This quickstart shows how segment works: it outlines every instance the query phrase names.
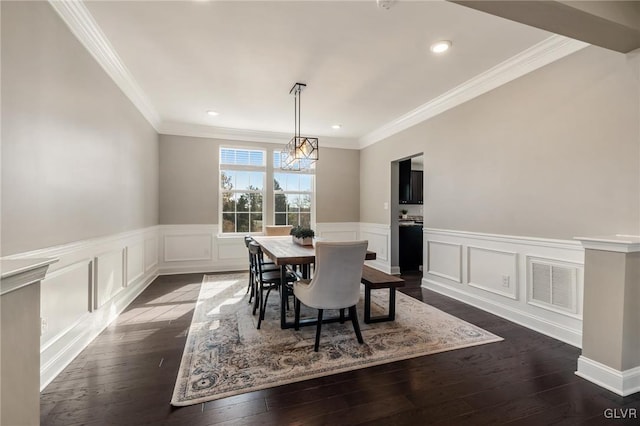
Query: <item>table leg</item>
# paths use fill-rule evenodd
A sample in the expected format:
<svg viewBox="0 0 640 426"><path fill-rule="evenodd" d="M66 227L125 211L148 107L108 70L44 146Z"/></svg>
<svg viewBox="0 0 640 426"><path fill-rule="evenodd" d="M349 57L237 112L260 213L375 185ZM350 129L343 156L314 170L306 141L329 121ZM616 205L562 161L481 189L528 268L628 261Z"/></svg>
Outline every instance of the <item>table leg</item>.
<svg viewBox="0 0 640 426"><path fill-rule="evenodd" d="M389 300L389 320L394 322L395 318L395 299L396 291L395 287L391 287L390 289Z"/></svg>
<svg viewBox="0 0 640 426"><path fill-rule="evenodd" d="M281 297L280 306L280 315L281 329L287 328L286 319L286 305L288 297L287 295L288 291L286 287L286 276L287 272L286 265L281 265L281 286L280 293Z"/></svg>
<svg viewBox="0 0 640 426"><path fill-rule="evenodd" d="M371 306L370 308L371 300L371 289L367 286L365 286L365 295L364 310L365 308L364 317L365 323L369 322L371 318Z"/></svg>

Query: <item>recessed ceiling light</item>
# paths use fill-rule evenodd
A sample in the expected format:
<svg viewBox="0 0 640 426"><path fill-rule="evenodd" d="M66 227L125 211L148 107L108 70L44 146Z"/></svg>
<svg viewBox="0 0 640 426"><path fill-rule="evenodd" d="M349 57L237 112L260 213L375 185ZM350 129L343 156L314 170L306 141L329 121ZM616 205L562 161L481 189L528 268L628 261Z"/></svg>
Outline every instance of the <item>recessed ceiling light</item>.
<svg viewBox="0 0 640 426"><path fill-rule="evenodd" d="M341 128L343 126L339 124L335 124L331 126L333 129L337 129L336 130Z"/></svg>
<svg viewBox="0 0 640 426"><path fill-rule="evenodd" d="M211 116L218 116L219 114L219 113L215 111L210 110L206 112L208 113L207 114Z"/></svg>
<svg viewBox="0 0 640 426"><path fill-rule="evenodd" d="M450 48L452 44L451 41L445 40L443 41L439 41L431 45L430 50L435 53L442 53L446 51Z"/></svg>

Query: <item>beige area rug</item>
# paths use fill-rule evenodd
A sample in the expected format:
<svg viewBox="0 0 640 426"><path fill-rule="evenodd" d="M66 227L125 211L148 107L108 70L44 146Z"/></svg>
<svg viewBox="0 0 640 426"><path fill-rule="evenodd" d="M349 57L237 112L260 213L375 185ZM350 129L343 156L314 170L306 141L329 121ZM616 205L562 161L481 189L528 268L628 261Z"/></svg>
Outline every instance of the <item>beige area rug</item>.
<svg viewBox="0 0 640 426"><path fill-rule="evenodd" d="M279 293L271 292L265 318L260 331L256 329L257 317L252 315L246 292L248 274L205 275L185 347L171 403L176 406L190 405L266 388L414 357L499 341L503 339L484 330L401 293L396 293L396 321L365 325L363 318L362 296L358 310L359 320L365 344L358 344L350 321L323 325L319 353L313 351L315 332L315 326L302 327L300 331L280 329L279 312ZM388 302L388 290L372 291L372 316L383 314ZM316 314L310 309L306 314L311 318ZM332 314L338 311L327 311L326 317ZM291 308L289 315L294 316Z"/></svg>

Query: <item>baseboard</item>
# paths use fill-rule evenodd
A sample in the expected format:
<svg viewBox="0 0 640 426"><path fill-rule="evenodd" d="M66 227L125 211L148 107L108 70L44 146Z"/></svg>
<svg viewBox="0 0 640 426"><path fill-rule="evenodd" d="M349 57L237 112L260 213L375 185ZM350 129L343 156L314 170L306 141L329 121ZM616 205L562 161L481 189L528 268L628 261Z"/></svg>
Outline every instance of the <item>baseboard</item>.
<svg viewBox="0 0 640 426"><path fill-rule="evenodd" d="M533 330L562 341L576 347L581 347L582 339L582 335L581 330L570 329L559 324L553 323L543 318L534 316L528 313L513 308L495 301L455 289L430 279L422 278L422 287L436 292L468 304L486 311Z"/></svg>
<svg viewBox="0 0 640 426"><path fill-rule="evenodd" d="M578 369L575 374L591 382L622 396L627 396L635 393L640 392L640 367L622 371L617 370L598 362L582 356L578 357Z"/></svg>
<svg viewBox="0 0 640 426"><path fill-rule="evenodd" d="M246 271L248 270L248 260L244 262L227 263L223 264L195 265L165 266L159 269L159 275L173 275L180 274L203 273L229 272Z"/></svg>

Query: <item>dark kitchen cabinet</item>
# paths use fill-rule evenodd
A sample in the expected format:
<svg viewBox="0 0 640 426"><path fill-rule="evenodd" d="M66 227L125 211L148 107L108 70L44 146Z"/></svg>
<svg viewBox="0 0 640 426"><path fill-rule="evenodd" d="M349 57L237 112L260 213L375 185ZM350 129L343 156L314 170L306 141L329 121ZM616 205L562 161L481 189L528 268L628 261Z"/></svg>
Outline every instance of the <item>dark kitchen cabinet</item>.
<svg viewBox="0 0 640 426"><path fill-rule="evenodd" d="M423 171L411 171L411 195L410 200L412 201L407 204L423 204Z"/></svg>
<svg viewBox="0 0 640 426"><path fill-rule="evenodd" d="M411 160L399 161L399 202L402 204L409 204L411 197Z"/></svg>
<svg viewBox="0 0 640 426"><path fill-rule="evenodd" d="M423 247L423 238L422 225L412 225L408 226L399 226L399 264L401 272L408 271L414 271L419 270L420 265L422 265Z"/></svg>
<svg viewBox="0 0 640 426"><path fill-rule="evenodd" d="M399 162L399 200L400 204L423 204L423 171L411 170L411 160L407 160Z"/></svg>

